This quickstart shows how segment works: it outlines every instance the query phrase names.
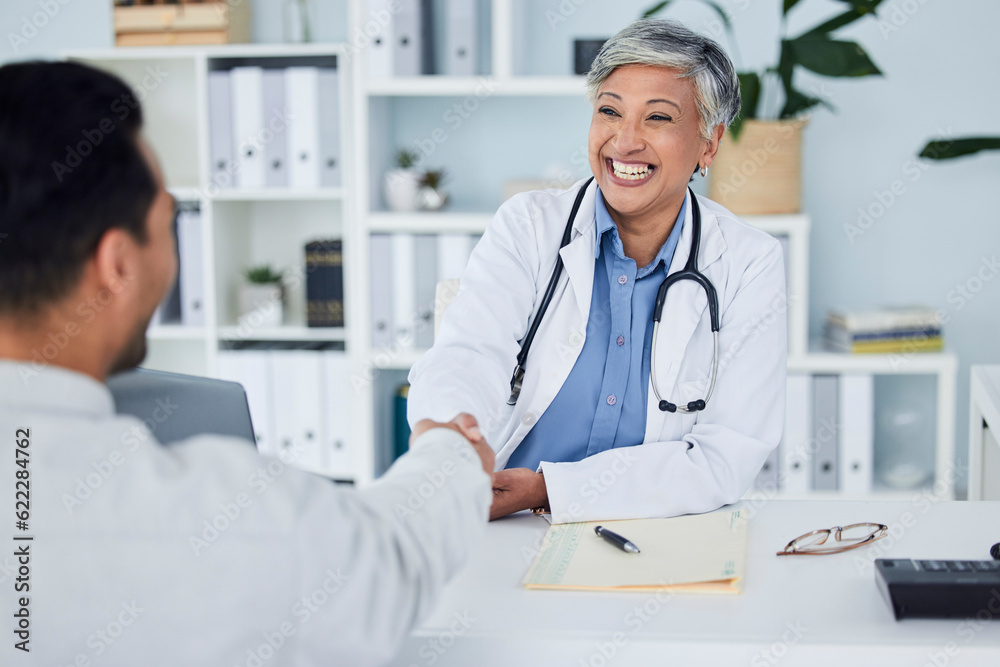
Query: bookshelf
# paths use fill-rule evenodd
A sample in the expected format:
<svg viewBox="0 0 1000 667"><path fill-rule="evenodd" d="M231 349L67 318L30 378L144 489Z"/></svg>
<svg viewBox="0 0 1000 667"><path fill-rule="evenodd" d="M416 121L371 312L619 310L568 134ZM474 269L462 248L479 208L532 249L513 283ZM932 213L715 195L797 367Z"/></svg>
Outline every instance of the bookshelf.
<svg viewBox="0 0 1000 667"><path fill-rule="evenodd" d="M371 481L391 462L393 397L422 350L402 345L373 345L372 272L387 267L371 265L372 235L482 234L502 200L502 182L527 178L572 181L587 174L586 135L590 117L583 77L569 75L570 62L537 57L556 33L548 29L540 5L526 0L481 0L480 67L476 76L433 75L371 78L366 67L370 51L350 38L343 44L229 46L116 49L65 54L113 71L140 88L151 70L166 74L148 93L146 134L160 157L171 192L179 199L197 203L205 220L203 240L207 311L203 327L158 326L151 329L148 367L218 376L220 352L274 345L288 348L344 349L348 368L349 459L332 475L362 485ZM334 58L340 71L340 137L345 167L342 186L294 190L269 188L226 190L211 186L208 72L231 63L328 61ZM935 440L932 489L942 499L954 496L955 356L948 354L918 354L900 366L891 355L850 355L825 352L809 341L810 219L805 215L747 217L745 221L783 240L787 251L789 343L788 373L800 376L855 374L931 376L936 382ZM318 236L343 239L345 327L330 330L305 327L303 293L289 296L285 326L247 329L236 321L234 287L238 272L248 264L267 262L288 266L300 266L305 241ZM448 168L453 203L441 212L396 213L386 210L380 184L396 149L424 144L441 126L447 130L446 141L433 143L420 166ZM650 3L635 1L614 9L593 3L577 6L575 18L603 16L602 33L609 34ZM348 0L344 17L349 37L362 34L371 14L367 0ZM444 114L457 103L477 108L458 128L449 127ZM920 490L893 491L875 486L865 497L910 498ZM557 37L568 45L575 29L569 23ZM808 492L805 498L845 497L840 493ZM580 27L576 35L591 38L590 29ZM469 165L469 146L474 146L475 164Z"/></svg>

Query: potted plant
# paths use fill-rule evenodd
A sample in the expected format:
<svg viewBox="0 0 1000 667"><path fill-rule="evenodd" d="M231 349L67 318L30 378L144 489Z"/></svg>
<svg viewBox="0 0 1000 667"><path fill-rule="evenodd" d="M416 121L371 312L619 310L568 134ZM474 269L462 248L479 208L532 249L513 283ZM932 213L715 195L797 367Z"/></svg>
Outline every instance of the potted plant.
<svg viewBox="0 0 1000 667"><path fill-rule="evenodd" d="M282 281L284 275L266 264L248 268L243 274L244 282L240 287L239 296L240 314L238 321L241 326L262 327L274 327L281 326L283 322L283 307L284 291Z"/></svg>
<svg viewBox="0 0 1000 667"><path fill-rule="evenodd" d="M414 167L417 157L415 153L405 150L401 150L397 153L395 162L396 166L385 174L384 183L384 193L387 204L391 211L402 212L416 211L422 173Z"/></svg>
<svg viewBox="0 0 1000 667"><path fill-rule="evenodd" d="M421 210L435 211L443 208L448 203L448 195L441 188L447 172L443 169L425 171L420 181L420 188L418 192L418 205Z"/></svg>
<svg viewBox="0 0 1000 667"><path fill-rule="evenodd" d="M802 0L783 0L778 62L760 72L738 71L743 100L741 111L721 145L712 170L709 185L709 197L737 213L744 214L766 214L793 213L801 209L801 135L806 112L819 105L833 109L829 102L816 95L801 91L795 84L795 72L800 67L821 75L833 77L858 77L882 74L864 49L854 41L834 39L833 32L862 18L874 15L882 0L838 0L845 8L843 12L793 38L787 34L787 15ZM729 38L733 42L732 28L728 15L712 0L700 0L720 16ZM648 8L643 17L651 16L667 8L673 0L667 0ZM781 107L765 101L778 99L773 88L781 89Z"/></svg>

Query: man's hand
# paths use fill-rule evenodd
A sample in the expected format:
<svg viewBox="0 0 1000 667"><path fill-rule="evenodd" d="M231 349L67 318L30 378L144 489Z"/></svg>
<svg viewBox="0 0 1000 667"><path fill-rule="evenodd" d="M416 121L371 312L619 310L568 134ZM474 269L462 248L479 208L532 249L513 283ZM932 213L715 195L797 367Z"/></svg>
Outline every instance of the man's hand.
<svg viewBox="0 0 1000 667"><path fill-rule="evenodd" d="M470 443L480 458L484 470L492 479L495 463L495 454L491 447L484 440L476 421L472 415L465 413L461 413L450 422L441 423L428 419L420 420L411 432L410 445L423 433L433 428L449 428L462 434Z"/></svg>
<svg viewBox="0 0 1000 667"><path fill-rule="evenodd" d="M494 497L490 515L490 521L521 510L544 506L548 506L548 498L543 475L526 468L516 468L497 471L494 475L493 482L493 489Z"/></svg>

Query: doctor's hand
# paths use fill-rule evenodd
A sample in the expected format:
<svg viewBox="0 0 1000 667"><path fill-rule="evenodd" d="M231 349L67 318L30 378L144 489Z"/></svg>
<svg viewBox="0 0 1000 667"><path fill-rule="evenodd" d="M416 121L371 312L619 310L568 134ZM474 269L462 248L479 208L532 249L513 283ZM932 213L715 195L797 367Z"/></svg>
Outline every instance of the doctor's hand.
<svg viewBox="0 0 1000 667"><path fill-rule="evenodd" d="M495 463L495 453L485 440L482 435L475 419L472 415L465 413L460 413L451 422L443 423L427 419L419 421L412 430L410 441L411 445L423 433L434 428L447 428L457 431L467 439L480 458L484 470L492 479Z"/></svg>
<svg viewBox="0 0 1000 667"><path fill-rule="evenodd" d="M493 478L493 489L494 497L490 515L490 521L521 510L544 506L548 506L548 497L543 475L527 468L514 468L496 471Z"/></svg>

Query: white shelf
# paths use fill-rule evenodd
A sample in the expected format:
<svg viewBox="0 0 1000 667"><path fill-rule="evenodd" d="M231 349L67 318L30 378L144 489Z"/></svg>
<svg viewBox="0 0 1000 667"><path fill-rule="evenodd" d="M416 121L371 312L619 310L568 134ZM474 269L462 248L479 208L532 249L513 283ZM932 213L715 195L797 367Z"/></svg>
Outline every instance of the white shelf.
<svg viewBox="0 0 1000 667"><path fill-rule="evenodd" d="M369 230L374 233L459 233L482 234L493 217L492 213L432 212L417 212L413 213L372 213L369 217Z"/></svg>
<svg viewBox="0 0 1000 667"><path fill-rule="evenodd" d="M152 340L189 340L193 341L205 339L208 333L204 327L193 327L181 325L171 325L155 325L149 328L147 332L147 337Z"/></svg>
<svg viewBox="0 0 1000 667"><path fill-rule="evenodd" d="M279 188L242 189L234 188L232 189L220 189L211 197L217 201L338 201L345 198L345 190L341 188L297 189Z"/></svg>
<svg viewBox="0 0 1000 667"><path fill-rule="evenodd" d="M99 60L152 60L214 58L251 58L342 55L346 53L346 46L339 44L228 44L218 45L127 47L119 47L80 51L62 51L61 56L68 59Z"/></svg>
<svg viewBox="0 0 1000 667"><path fill-rule="evenodd" d="M347 337L346 329L342 327L312 327L288 325L289 326L252 328L248 331L245 327L228 325L220 327L218 331L218 339L224 341L345 341Z"/></svg>
<svg viewBox="0 0 1000 667"><path fill-rule="evenodd" d="M924 352L889 354L858 354L823 351L816 351L801 355L789 355L787 363L788 371L802 373L830 373L851 372L881 374L953 374L957 368L957 357L951 353L936 353Z"/></svg>
<svg viewBox="0 0 1000 667"><path fill-rule="evenodd" d="M403 350L381 349L373 349L370 353L369 364L372 368L383 370L408 370L425 354L427 350Z"/></svg>
<svg viewBox="0 0 1000 667"><path fill-rule="evenodd" d="M381 97L404 96L473 96L483 98L495 96L515 97L520 96L576 96L583 97L586 91L584 76L549 77L513 77L509 78L429 76L379 79L367 81L366 93L371 96Z"/></svg>
<svg viewBox="0 0 1000 667"><path fill-rule="evenodd" d="M186 187L181 186L177 187L169 187L168 190L171 195L177 200L181 202L200 201L203 197L203 192L199 188L193 187Z"/></svg>

